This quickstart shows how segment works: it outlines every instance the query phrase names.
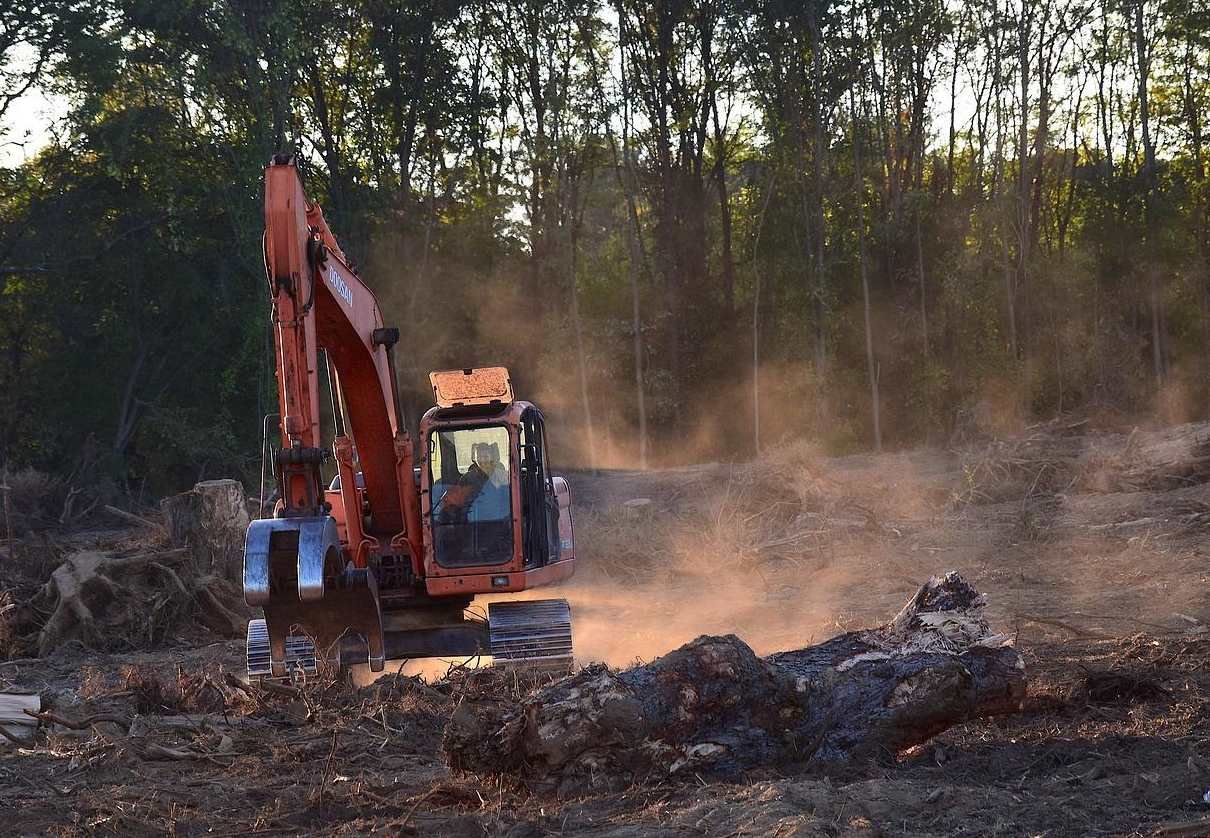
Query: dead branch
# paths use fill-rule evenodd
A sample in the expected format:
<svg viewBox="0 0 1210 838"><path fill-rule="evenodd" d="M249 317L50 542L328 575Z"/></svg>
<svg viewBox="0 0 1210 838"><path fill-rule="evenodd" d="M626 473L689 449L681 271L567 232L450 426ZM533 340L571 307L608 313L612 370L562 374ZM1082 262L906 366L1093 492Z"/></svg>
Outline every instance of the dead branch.
<svg viewBox="0 0 1210 838"><path fill-rule="evenodd" d="M51 711L34 712L29 710L24 710L25 714L46 723L56 724L71 730L86 730L99 723L111 723L120 727L125 731L129 732L131 722L127 719L118 716L106 714L96 714L77 720L68 719Z"/></svg>
<svg viewBox="0 0 1210 838"><path fill-rule="evenodd" d="M163 525L141 516L107 504L102 507L105 511L125 521L152 529L162 531L164 530Z"/></svg>

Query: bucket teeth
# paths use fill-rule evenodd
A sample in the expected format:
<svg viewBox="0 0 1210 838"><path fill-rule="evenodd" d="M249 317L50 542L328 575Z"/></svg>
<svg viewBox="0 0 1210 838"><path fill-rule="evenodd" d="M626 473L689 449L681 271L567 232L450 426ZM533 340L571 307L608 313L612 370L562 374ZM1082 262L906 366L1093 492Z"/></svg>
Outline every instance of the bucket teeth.
<svg viewBox="0 0 1210 838"><path fill-rule="evenodd" d="M247 663L247 673L250 678L267 677L271 675L271 655L269 635L265 619L253 619L248 624L246 649ZM314 644L305 636L289 635L286 641L286 668L288 673L301 672L313 675L317 670L316 656Z"/></svg>
<svg viewBox="0 0 1210 838"><path fill-rule="evenodd" d="M570 609L566 600L549 600L494 602L489 604L488 613L490 652L496 664L521 665L534 665L546 668L562 668L571 666L573 658Z"/></svg>

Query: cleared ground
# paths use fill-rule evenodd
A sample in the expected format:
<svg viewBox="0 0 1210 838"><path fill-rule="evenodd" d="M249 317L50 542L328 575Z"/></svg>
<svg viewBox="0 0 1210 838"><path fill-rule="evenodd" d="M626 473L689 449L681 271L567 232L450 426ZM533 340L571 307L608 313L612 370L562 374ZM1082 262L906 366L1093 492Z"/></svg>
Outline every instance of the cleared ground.
<svg viewBox="0 0 1210 838"><path fill-rule="evenodd" d="M465 672L431 683L400 673L363 688L317 682L294 694L242 691L226 676L241 669L242 643L210 640L187 626L155 649L104 653L68 647L49 659L0 663L0 688L41 690L68 721L103 713L134 721L128 729L102 720L79 731L56 730L29 746L0 751L0 809L12 834L360 834L377 830L404 834L509 835L1200 835L1209 834L1210 738L1210 571L1205 544L1210 528L1210 427L1188 426L1149 433L1071 423L1034 428L1027 437L955 451L827 459L802 446L772 451L756 463L662 471L572 474L581 569L573 583L550 593L571 599L581 658L619 665L656 656L701 633L737 633L761 653L799 647L849 628L882 622L928 575L955 568L988 596L993 624L1016 635L1031 672L1031 695L1023 714L962 726L886 763L828 775L753 774L741 785L694 777L569 800L533 796L503 780L452 774L440 756L442 726L457 704L487 687L524 693L524 684L481 683ZM75 537L107 544L130 534L110 532ZM66 550L61 536L46 549Z"/></svg>

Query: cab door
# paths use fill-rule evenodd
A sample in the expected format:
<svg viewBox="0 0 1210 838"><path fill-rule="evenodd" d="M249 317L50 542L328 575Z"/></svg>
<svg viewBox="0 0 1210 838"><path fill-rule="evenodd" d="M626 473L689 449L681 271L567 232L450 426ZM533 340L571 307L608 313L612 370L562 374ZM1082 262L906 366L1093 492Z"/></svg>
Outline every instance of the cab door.
<svg viewBox="0 0 1210 838"><path fill-rule="evenodd" d="M519 446L522 516L522 533L524 564L527 568L543 566L558 559L558 505L548 464L544 428L544 420L541 413L536 407L530 406L522 413Z"/></svg>

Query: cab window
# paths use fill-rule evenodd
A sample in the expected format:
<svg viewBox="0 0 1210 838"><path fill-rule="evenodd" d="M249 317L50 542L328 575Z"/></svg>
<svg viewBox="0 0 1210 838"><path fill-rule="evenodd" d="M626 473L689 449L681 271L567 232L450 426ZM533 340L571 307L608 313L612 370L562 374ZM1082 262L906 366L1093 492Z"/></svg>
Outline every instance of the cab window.
<svg viewBox="0 0 1210 838"><path fill-rule="evenodd" d="M503 426L481 427L432 431L429 438L430 506L435 558L440 565L448 567L466 567L507 563L513 556L512 503L510 481L512 462L508 429Z"/></svg>

